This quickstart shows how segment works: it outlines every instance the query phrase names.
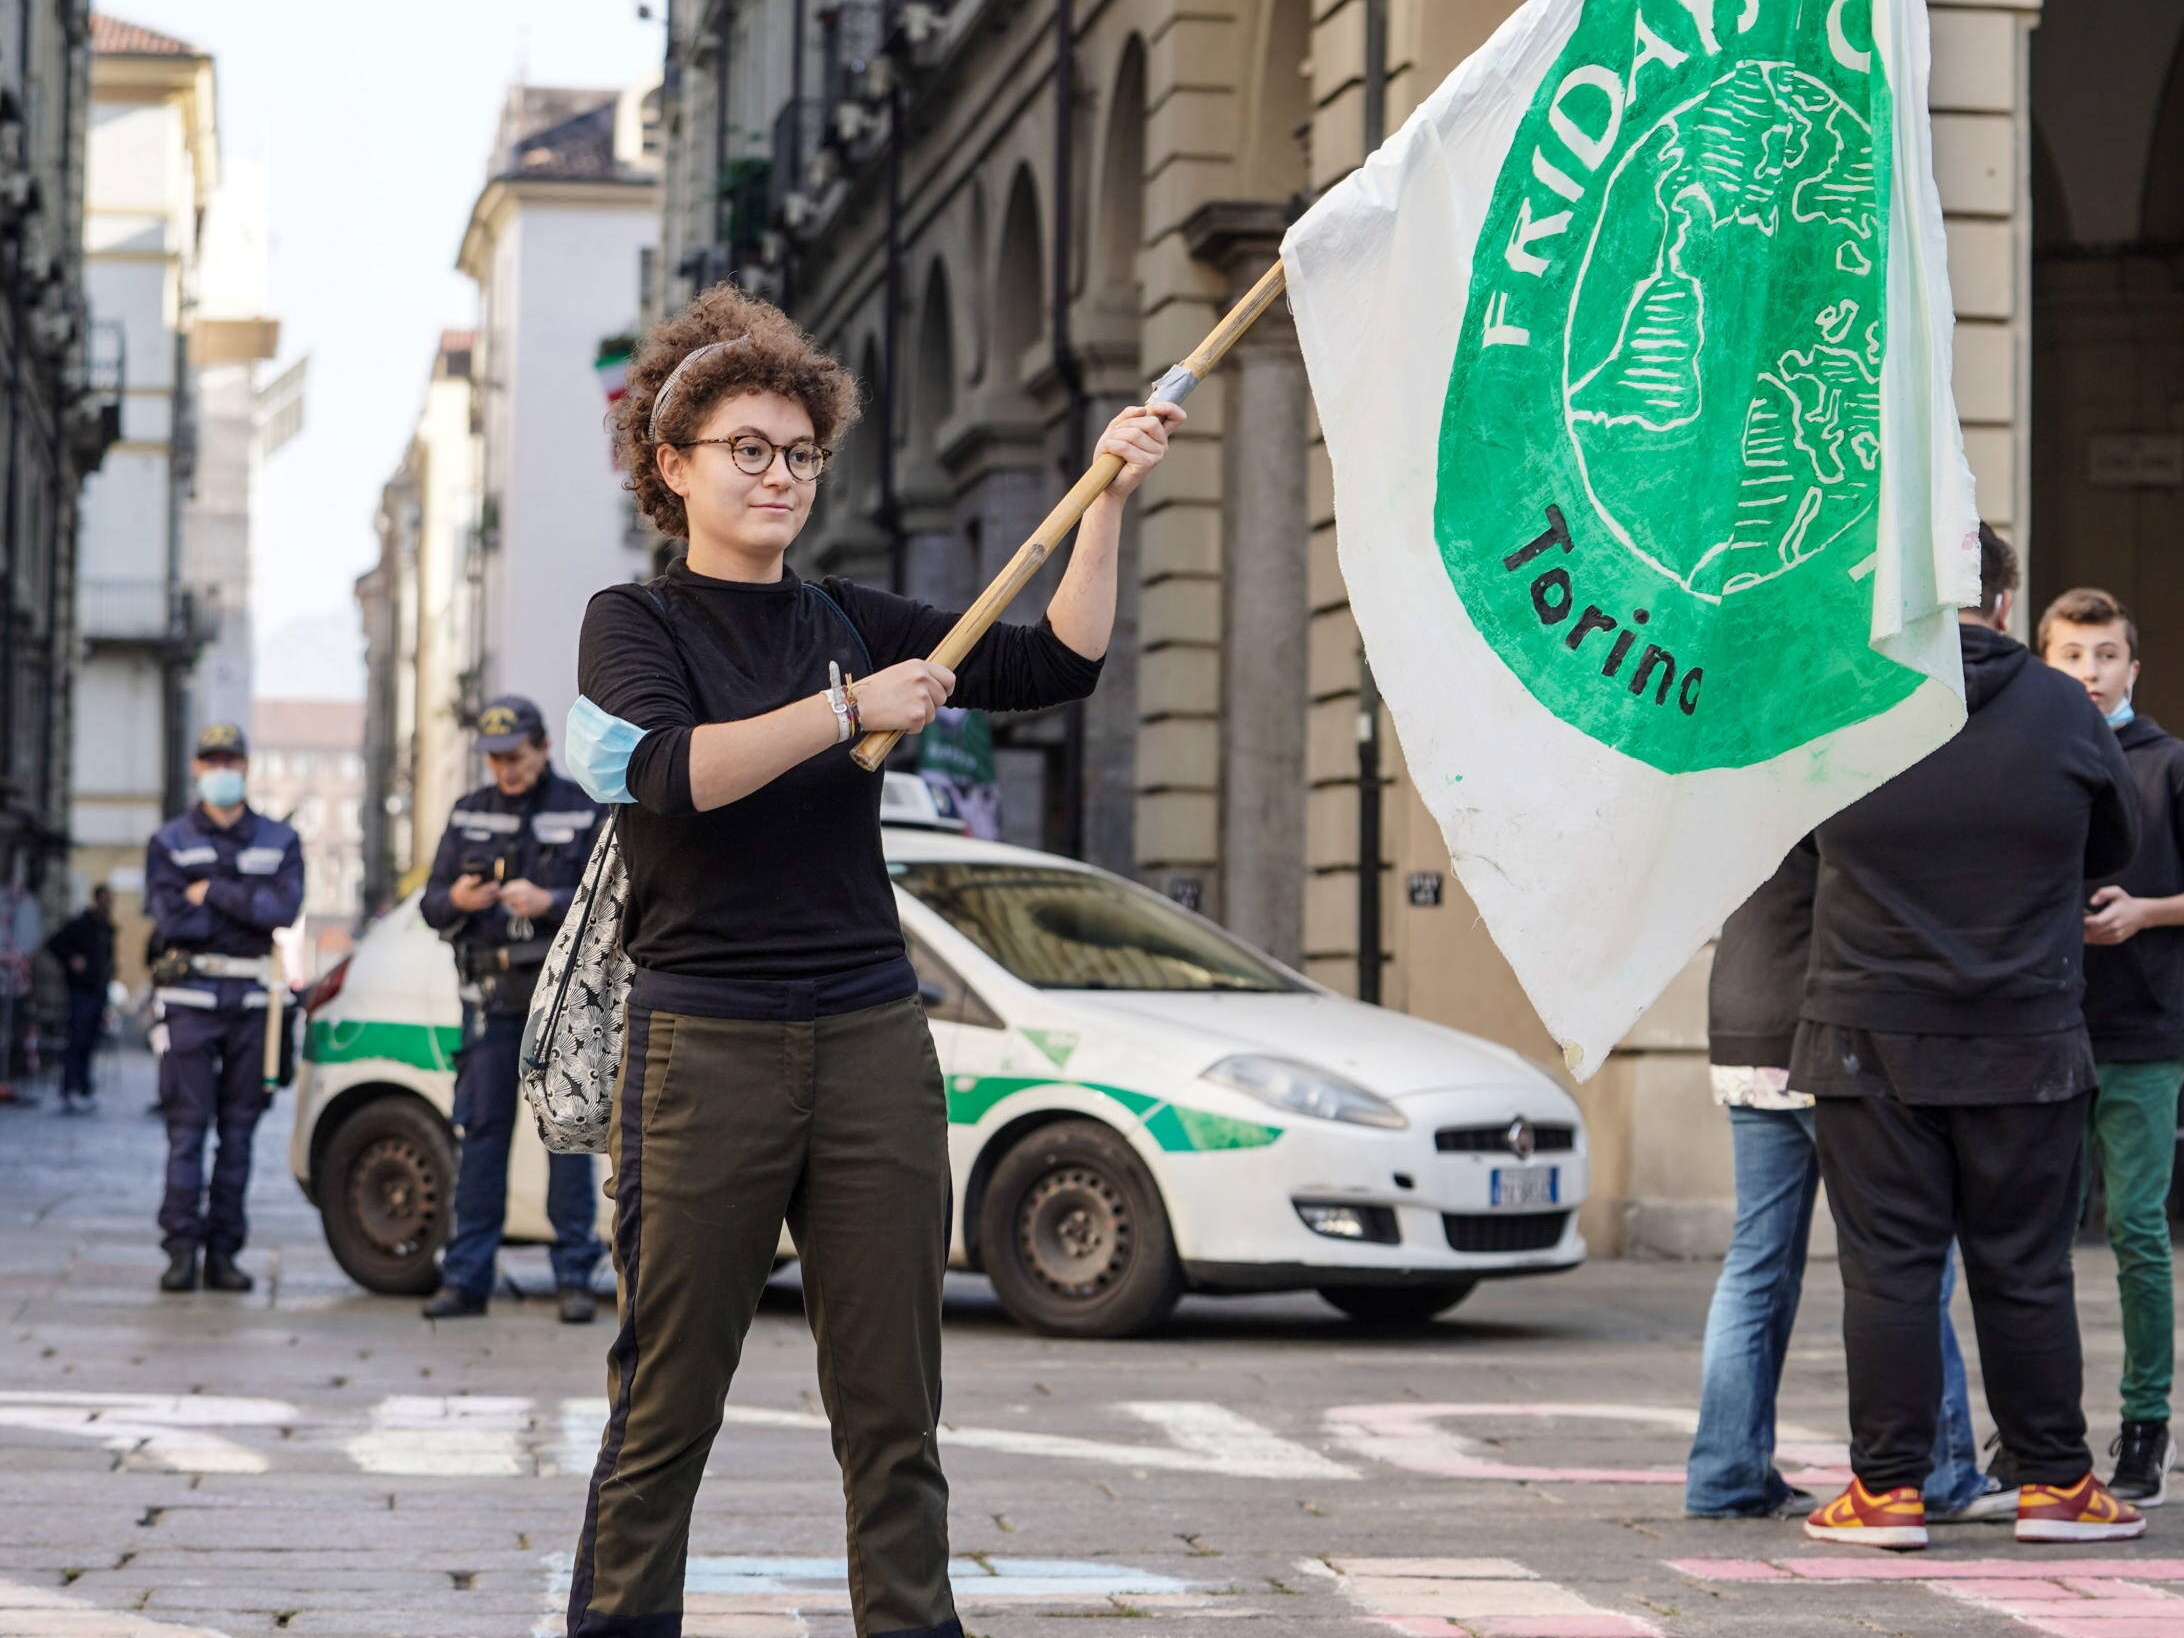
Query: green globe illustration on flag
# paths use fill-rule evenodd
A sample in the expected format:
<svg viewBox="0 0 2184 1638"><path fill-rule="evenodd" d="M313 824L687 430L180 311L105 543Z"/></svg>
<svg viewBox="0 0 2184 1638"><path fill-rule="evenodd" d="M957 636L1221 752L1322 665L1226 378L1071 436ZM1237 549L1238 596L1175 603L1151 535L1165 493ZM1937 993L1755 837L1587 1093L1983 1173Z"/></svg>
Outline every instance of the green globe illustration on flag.
<svg viewBox="0 0 2184 1638"><path fill-rule="evenodd" d="M1594 508L1624 545L1704 598L1750 589L1815 557L1871 516L1878 500L1882 279L1873 259L1878 218L1871 138L1864 121L1821 81L1779 64L1742 63L1634 143L1606 189L1600 233L1579 273L1571 318L1566 412ZM1736 450L1740 461L1733 508L1714 538L1690 532L1688 514L1623 503L1663 460L1685 461L1700 450ZM1763 281L1746 275L1759 262L1780 262L1784 275Z"/></svg>
<svg viewBox="0 0 2184 1638"><path fill-rule="evenodd" d="M1667 772L1754 765L1891 708L1920 680L1870 647L1873 560L1882 481L1882 371L1887 349L1888 91L1879 63L1818 22L1826 5L1755 7L1750 29L1721 31L1711 53L1677 48L1649 30L1634 0L1590 0L1556 71L1547 75L1506 157L1473 257L1471 299L1445 405L1436 524L1441 553L1468 614L1542 705L1596 739Z"/></svg>

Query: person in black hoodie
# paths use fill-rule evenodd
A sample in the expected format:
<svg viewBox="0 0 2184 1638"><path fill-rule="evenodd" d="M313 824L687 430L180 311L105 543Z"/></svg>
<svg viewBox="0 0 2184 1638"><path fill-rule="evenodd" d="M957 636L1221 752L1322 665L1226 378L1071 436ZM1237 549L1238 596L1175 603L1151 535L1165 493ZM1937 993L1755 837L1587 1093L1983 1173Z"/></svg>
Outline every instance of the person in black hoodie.
<svg viewBox="0 0 2184 1638"><path fill-rule="evenodd" d="M2136 781L2142 822L2140 848L2130 867L2092 892L2084 921L2086 990L2084 1010L2099 1078L2090 1131L2098 1141L2110 1242L2116 1255L2124 1337L2120 1428L2111 1490L2142 1507L2163 1504L2177 1449L2169 1428L2174 1349L2174 1303L2168 1205L2174 1159L2180 1084L2184 1084L2184 744L2132 708L2132 693L2140 669L2137 627L2125 609L2106 591L2082 587L2061 594L2042 616L2037 639L2043 659L2080 683L2111 725Z"/></svg>
<svg viewBox="0 0 2184 1638"><path fill-rule="evenodd" d="M63 968L68 1004L61 1082L63 1112L93 1107L92 1061L101 1033L114 967L115 926L112 917L112 892L103 882L94 888L89 903L55 933L46 946Z"/></svg>
<svg viewBox="0 0 2184 1638"><path fill-rule="evenodd" d="M2083 1171L2083 1124L2097 1076L2082 1012L2084 881L2124 869L2137 849L2139 802L2121 749L2080 685L2039 663L2004 632L2017 568L2009 546L1981 528L1982 604L1960 626L1968 722L1952 741L1818 827L1813 948L1789 1080L1816 1096L1819 1155L1840 1244L1854 1483L1806 1523L1812 1537L1900 1549L1926 1545L1919 1488L1930 1463L1941 1384L1938 1298L1952 1235L1962 1249L1990 1407L2019 1481L2015 1532L2021 1541L2101 1542L2143 1534L2145 1520L2094 1475L2081 1403L2082 1363L2070 1252Z"/></svg>

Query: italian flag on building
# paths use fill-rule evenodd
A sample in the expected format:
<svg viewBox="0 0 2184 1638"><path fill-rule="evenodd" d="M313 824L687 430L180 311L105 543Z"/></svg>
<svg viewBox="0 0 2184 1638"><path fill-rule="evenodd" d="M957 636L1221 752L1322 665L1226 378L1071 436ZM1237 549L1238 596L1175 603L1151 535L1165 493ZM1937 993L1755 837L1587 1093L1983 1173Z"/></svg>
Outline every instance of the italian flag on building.
<svg viewBox="0 0 2184 1638"><path fill-rule="evenodd" d="M1811 827L1943 743L1964 721L1956 610L1977 598L1976 510L1951 393L1952 312L1926 110L1929 52L1923 0L1529 0L1370 160L1296 224L1283 248L1292 302L1335 474L1341 560L1355 614L1420 794L1442 828L1456 869L1577 1076L1587 1076L1723 920Z"/></svg>
<svg viewBox="0 0 2184 1638"><path fill-rule="evenodd" d="M629 369L634 349L634 340L625 336L606 339L600 343L593 367L610 406L618 403L627 393Z"/></svg>

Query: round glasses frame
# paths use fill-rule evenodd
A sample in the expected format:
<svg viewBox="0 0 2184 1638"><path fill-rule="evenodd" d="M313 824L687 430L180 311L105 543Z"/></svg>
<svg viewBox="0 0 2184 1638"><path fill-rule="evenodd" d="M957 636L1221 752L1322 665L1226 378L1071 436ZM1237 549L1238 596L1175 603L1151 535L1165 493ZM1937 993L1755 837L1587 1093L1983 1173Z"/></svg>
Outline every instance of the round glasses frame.
<svg viewBox="0 0 2184 1638"><path fill-rule="evenodd" d="M745 433L726 438L706 438L676 441L676 447L685 448L707 445L727 447L737 469L750 476L761 476L771 469L777 457L781 457L791 478L800 482L815 482L824 472L834 452L810 440L797 440L787 444L776 444L762 434ZM797 468L800 457L809 469L802 471Z"/></svg>

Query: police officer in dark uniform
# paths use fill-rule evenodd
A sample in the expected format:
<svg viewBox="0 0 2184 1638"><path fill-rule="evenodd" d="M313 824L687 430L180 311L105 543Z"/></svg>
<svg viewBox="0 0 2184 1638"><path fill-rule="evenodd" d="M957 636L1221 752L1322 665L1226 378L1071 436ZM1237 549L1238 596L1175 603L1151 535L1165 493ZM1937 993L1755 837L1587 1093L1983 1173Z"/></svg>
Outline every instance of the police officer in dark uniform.
<svg viewBox="0 0 2184 1638"><path fill-rule="evenodd" d="M165 1195L158 1219L171 1263L159 1282L163 1292L189 1291L198 1284L200 1251L206 1289L244 1293L254 1282L234 1261L247 1236L245 1200L255 1128L266 1106L267 982L278 980L272 934L297 920L304 895L304 869L298 836L288 825L252 810L245 799L249 749L241 728L216 722L200 732L192 765L198 802L155 832L147 848L146 901L162 951L153 968L155 995L163 1010L169 1043L160 1065L161 1106L169 1142ZM207 1202L204 1158L208 1133L218 1133Z"/></svg>
<svg viewBox="0 0 2184 1638"><path fill-rule="evenodd" d="M462 1141L451 1237L442 1258L442 1288L422 1310L429 1319L468 1317L485 1313L506 1211L507 1164L518 1106L518 1055L524 1019L552 937L580 882L602 811L579 786L552 770L544 722L535 703L513 694L493 701L479 717L479 747L490 761L492 781L456 801L422 898L422 915L453 946L464 997L463 1047L458 1057L454 1113ZM562 1321L583 1324L595 1316L591 1277L603 1249L594 1228L598 1199L589 1154L549 1155L547 1212L556 1235L552 1258Z"/></svg>

